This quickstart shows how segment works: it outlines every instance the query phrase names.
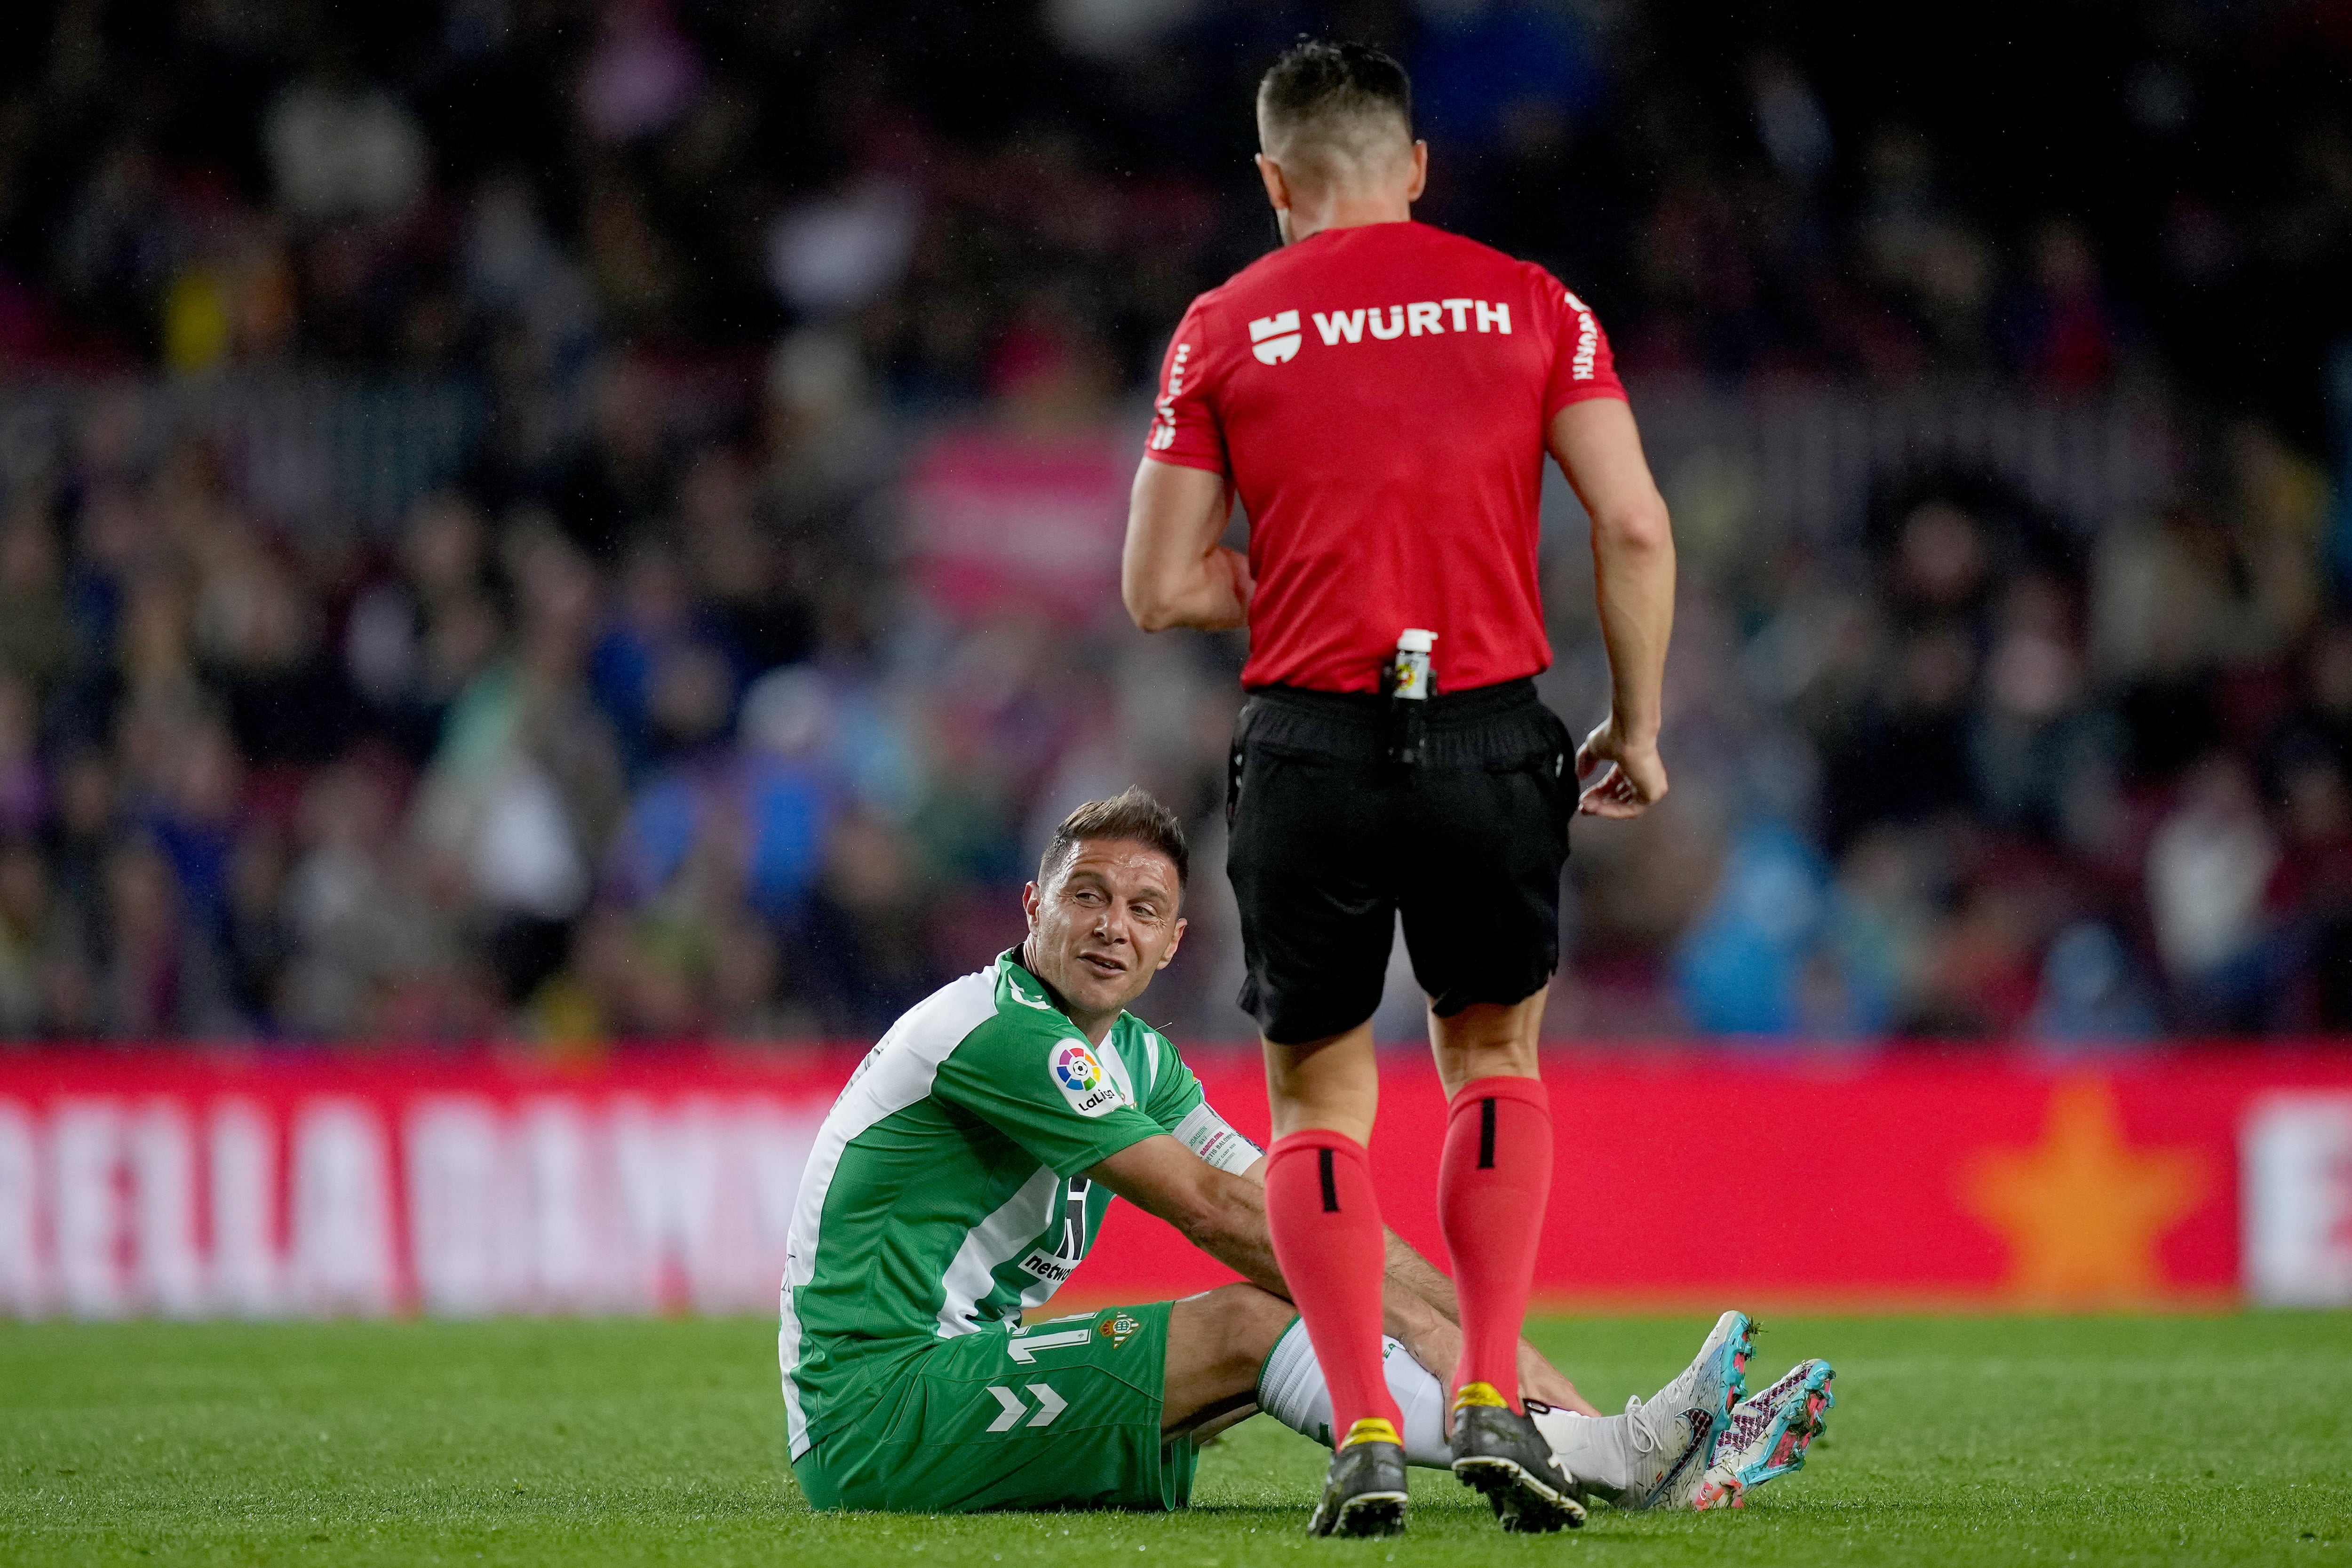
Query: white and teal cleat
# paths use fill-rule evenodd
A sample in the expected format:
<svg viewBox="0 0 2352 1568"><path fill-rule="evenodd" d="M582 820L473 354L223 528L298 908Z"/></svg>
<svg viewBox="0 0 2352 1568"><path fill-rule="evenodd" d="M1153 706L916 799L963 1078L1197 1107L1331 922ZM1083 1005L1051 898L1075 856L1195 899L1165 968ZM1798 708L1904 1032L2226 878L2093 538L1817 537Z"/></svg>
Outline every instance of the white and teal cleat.
<svg viewBox="0 0 2352 1568"><path fill-rule="evenodd" d="M1689 1505L1696 1510L1743 1505L1748 1490L1802 1468L1811 1442L1823 1431L1825 1412L1836 1403L1831 1385L1835 1373L1828 1362L1813 1358L1798 1364L1773 1384L1738 1404Z"/></svg>
<svg viewBox="0 0 2352 1568"><path fill-rule="evenodd" d="M1645 1403L1651 1408L1668 1408L1672 1411L1705 1411L1715 1419L1715 1442L1722 1445L1722 1435L1731 1422L1731 1413L1748 1393L1748 1358L1757 1351L1757 1328L1743 1311L1728 1311L1718 1318L1691 1363ZM1711 1449L1706 1460L1716 1460Z"/></svg>
<svg viewBox="0 0 2352 1568"><path fill-rule="evenodd" d="M1723 1312L1692 1362L1650 1400L1629 1399L1622 1415L1592 1418L1547 1409L1534 1417L1554 1451L1556 1464L1576 1479L1580 1494L1630 1510L1692 1507L1745 1389L1746 1370L1753 1347L1753 1324L1744 1312Z"/></svg>
<svg viewBox="0 0 2352 1568"><path fill-rule="evenodd" d="M1690 1364L1647 1403L1704 1409L1717 1418L1718 1430L1744 1395L1747 1370L1753 1350L1755 1325L1746 1313L1730 1310L1720 1316Z"/></svg>
<svg viewBox="0 0 2352 1568"><path fill-rule="evenodd" d="M1744 1395L1747 1368L1753 1351L1754 1324L1746 1313L1730 1310L1720 1316L1690 1364L1644 1405L1658 1414L1692 1410L1703 1412L1712 1420L1706 1447L1646 1502L1646 1507L1690 1507L1720 1448L1734 1410Z"/></svg>

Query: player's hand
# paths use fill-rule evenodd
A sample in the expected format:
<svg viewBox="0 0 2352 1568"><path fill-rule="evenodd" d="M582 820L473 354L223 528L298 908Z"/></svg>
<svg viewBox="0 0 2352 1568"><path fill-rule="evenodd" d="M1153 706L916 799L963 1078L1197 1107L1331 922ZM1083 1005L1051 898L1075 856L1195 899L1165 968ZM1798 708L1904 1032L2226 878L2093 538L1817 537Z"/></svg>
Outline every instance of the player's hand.
<svg viewBox="0 0 2352 1568"><path fill-rule="evenodd" d="M1666 773L1654 740L1637 742L1617 733L1612 721L1595 727L1578 751L1575 764L1580 784L1597 770L1599 774L1583 786L1578 807L1580 814L1620 819L1635 817L1665 795L1669 788Z"/></svg>
<svg viewBox="0 0 2352 1568"><path fill-rule="evenodd" d="M1246 552L1220 545L1210 561L1213 574L1221 569L1233 601L1233 617L1208 629L1232 629L1245 626L1255 584Z"/></svg>
<svg viewBox="0 0 2352 1568"><path fill-rule="evenodd" d="M1556 1369L1542 1353L1522 1339L1518 1348L1517 1369L1521 1394L1554 1407L1587 1415L1598 1415L1601 1413L1579 1393L1572 1382Z"/></svg>

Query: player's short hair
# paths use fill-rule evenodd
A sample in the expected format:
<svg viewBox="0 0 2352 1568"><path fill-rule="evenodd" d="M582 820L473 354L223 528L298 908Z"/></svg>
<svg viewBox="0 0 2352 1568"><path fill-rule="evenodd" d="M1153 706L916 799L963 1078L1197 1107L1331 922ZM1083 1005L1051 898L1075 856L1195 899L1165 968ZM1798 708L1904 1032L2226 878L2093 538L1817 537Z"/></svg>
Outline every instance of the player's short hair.
<svg viewBox="0 0 2352 1568"><path fill-rule="evenodd" d="M1387 54L1360 43L1303 39L1283 54L1263 77L1257 91L1256 112L1262 145L1287 167L1297 163L1322 179L1346 178L1402 142L1412 142L1411 85L1403 67Z"/></svg>
<svg viewBox="0 0 2352 1568"><path fill-rule="evenodd" d="M1069 813L1057 827L1040 860L1037 882L1040 889L1049 888L1074 855L1077 845L1084 840L1124 840L1143 844L1165 855L1175 868L1181 895L1189 879L1189 851L1181 822L1175 813L1140 787L1131 786L1114 798L1087 802Z"/></svg>

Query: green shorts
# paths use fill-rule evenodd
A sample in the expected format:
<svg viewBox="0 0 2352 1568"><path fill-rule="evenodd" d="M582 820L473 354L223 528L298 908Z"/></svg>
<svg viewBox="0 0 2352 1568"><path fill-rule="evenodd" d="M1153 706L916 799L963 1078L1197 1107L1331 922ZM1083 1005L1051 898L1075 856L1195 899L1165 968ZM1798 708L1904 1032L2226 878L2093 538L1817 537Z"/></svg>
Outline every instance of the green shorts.
<svg viewBox="0 0 2352 1568"><path fill-rule="evenodd" d="M1160 1431L1171 1301L1076 1315L1026 1326L1016 1334L984 1331L920 1347L877 1381L873 1409L826 1436L793 1465L809 1502L817 1509L930 1512L1092 1508L1166 1510L1188 1505L1198 1454L1190 1437L1165 1438Z"/></svg>

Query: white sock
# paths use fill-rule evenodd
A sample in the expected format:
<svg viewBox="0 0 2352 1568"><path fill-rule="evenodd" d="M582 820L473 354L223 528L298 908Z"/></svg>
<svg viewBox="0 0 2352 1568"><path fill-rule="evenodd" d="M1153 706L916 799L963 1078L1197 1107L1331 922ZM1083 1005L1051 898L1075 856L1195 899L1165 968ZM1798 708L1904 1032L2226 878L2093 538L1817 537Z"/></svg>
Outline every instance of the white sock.
<svg viewBox="0 0 2352 1568"><path fill-rule="evenodd" d="M1267 1358L1257 1387L1260 1408L1292 1429L1330 1447L1332 1414L1328 1390L1301 1320L1292 1322ZM1397 1339L1383 1339L1384 1379L1402 1415L1402 1442L1408 1464L1450 1469L1453 1456L1444 1430L1444 1389L1437 1377L1421 1366Z"/></svg>
<svg viewBox="0 0 2352 1568"><path fill-rule="evenodd" d="M1332 1415L1328 1391L1301 1320L1293 1321L1266 1359L1258 1387L1259 1407L1289 1427L1330 1447ZM1616 1492L1631 1489L1634 1458L1628 1439L1626 1416L1589 1416L1553 1407L1532 1415L1536 1425L1565 1468L1580 1479ZM1450 1470L1453 1454L1444 1430L1444 1389L1439 1379L1418 1363L1399 1340L1383 1338L1383 1370L1386 1383L1403 1416L1403 1445L1408 1464Z"/></svg>
<svg viewBox="0 0 2352 1568"><path fill-rule="evenodd" d="M1531 1415L1534 1422L1561 1464L1580 1480L1598 1486L1613 1494L1631 1489L1633 1466L1627 1431L1627 1416L1594 1417L1556 1408Z"/></svg>

